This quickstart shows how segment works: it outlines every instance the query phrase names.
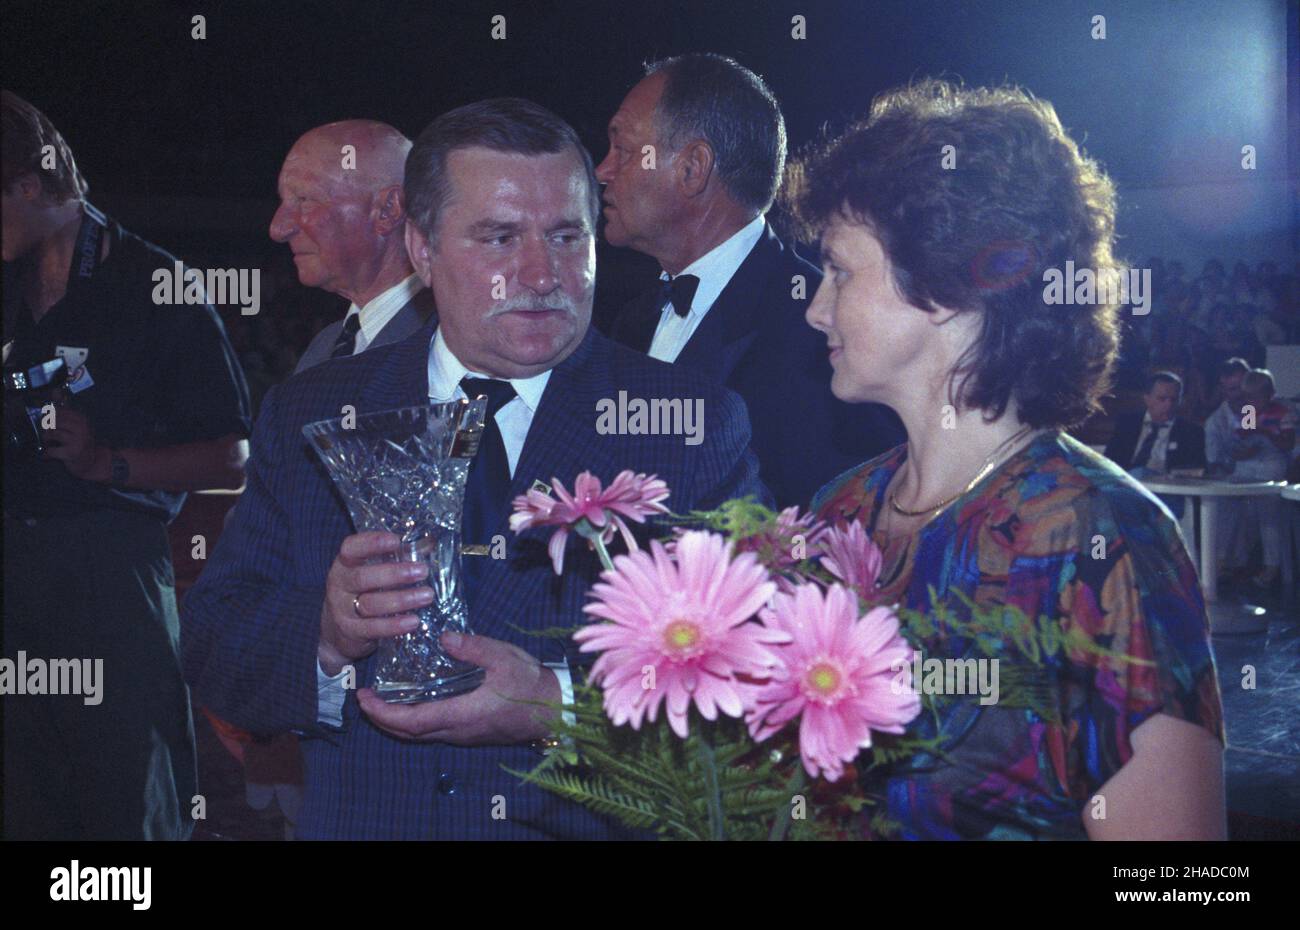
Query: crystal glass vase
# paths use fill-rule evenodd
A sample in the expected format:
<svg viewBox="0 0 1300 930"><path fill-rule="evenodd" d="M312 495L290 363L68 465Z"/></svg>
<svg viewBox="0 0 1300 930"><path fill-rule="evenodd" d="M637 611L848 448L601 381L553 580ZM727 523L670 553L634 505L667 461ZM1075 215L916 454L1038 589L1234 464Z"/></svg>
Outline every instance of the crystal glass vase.
<svg viewBox="0 0 1300 930"><path fill-rule="evenodd" d="M438 640L444 629L469 633L467 609L460 584L461 520L468 470L482 433L487 401L482 397L472 401L463 400L403 408L316 422L303 426L303 433L324 464L348 508L357 531L383 530L397 534L403 542L398 552L379 561L420 561L429 567L428 581L436 596L431 604L417 612L421 625L412 632L382 641L377 650L373 690L387 702L402 703L436 700L473 690L483 681L483 669L446 655Z"/></svg>

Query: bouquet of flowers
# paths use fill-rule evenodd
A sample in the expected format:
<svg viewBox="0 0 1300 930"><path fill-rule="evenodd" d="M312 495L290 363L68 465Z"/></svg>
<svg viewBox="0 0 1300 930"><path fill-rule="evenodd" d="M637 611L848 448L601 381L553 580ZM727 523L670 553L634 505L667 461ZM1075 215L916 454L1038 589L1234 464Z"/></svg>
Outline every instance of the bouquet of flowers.
<svg viewBox="0 0 1300 930"><path fill-rule="evenodd" d="M560 747L522 778L636 828L677 839L775 839L888 835L894 827L859 782L858 768L897 762L917 752L942 754L941 739L909 733L908 724L923 713L936 714L946 694L919 693L913 682L914 658L922 643L941 632L962 636L989 657L1015 654L1030 672L1004 676L999 704L1028 706L1050 717L1054 706L1046 659L1062 648L1096 649L1086 637L1067 634L1047 623L1034 624L1017 611L971 611L965 620L938 603L927 613L877 603L881 553L860 524L830 526L792 508L776 513L747 499L730 501L717 510L674 517L663 504L670 489L656 477L624 471L606 489L590 472L578 475L571 494L558 479L515 499L511 530L554 526L549 551L556 574L562 573L565 547L574 536L587 540L605 567L585 609L594 621L567 634L596 659L553 727ZM652 516L670 525L672 535L640 549L626 522L643 523ZM608 548L620 534L629 552L611 557Z"/></svg>

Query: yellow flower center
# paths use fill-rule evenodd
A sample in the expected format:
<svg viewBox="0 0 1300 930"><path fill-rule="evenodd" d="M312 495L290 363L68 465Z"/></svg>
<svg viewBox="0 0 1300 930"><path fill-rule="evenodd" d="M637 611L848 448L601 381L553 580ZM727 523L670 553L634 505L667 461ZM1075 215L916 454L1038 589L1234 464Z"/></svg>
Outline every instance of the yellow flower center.
<svg viewBox="0 0 1300 930"><path fill-rule="evenodd" d="M685 620L678 619L668 624L665 629L663 635L666 646L675 651L683 651L688 650L700 640L700 631L695 624Z"/></svg>
<svg viewBox="0 0 1300 930"><path fill-rule="evenodd" d="M819 664L812 667L807 673L806 680L808 687L821 696L828 696L832 694L839 688L841 677L838 671L829 664Z"/></svg>

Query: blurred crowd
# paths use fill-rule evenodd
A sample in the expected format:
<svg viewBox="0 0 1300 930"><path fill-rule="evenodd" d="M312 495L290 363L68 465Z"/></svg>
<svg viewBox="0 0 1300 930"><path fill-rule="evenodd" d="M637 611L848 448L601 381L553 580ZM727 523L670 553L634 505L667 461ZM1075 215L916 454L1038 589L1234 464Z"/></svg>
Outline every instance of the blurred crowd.
<svg viewBox="0 0 1300 930"><path fill-rule="evenodd" d="M1265 366L1267 346L1300 343L1300 274L1280 272L1274 262L1262 261L1252 267L1238 260L1229 272L1221 260L1207 259L1194 277L1181 261L1152 257L1145 263L1151 272L1152 302L1149 315L1126 314L1116 387L1117 394L1142 390L1149 374L1156 370L1174 371L1184 380L1181 414L1201 422L1223 401L1217 390L1217 370L1226 359L1240 357L1257 369Z"/></svg>

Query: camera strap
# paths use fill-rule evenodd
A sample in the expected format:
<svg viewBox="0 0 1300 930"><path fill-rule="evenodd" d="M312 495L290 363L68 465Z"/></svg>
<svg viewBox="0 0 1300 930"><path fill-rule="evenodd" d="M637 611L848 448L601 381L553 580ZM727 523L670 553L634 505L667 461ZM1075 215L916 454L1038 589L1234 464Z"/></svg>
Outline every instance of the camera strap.
<svg viewBox="0 0 1300 930"><path fill-rule="evenodd" d="M67 290L67 296L79 296L100 263L103 236L108 222L104 214L87 202L83 202L83 217L75 245Z"/></svg>

